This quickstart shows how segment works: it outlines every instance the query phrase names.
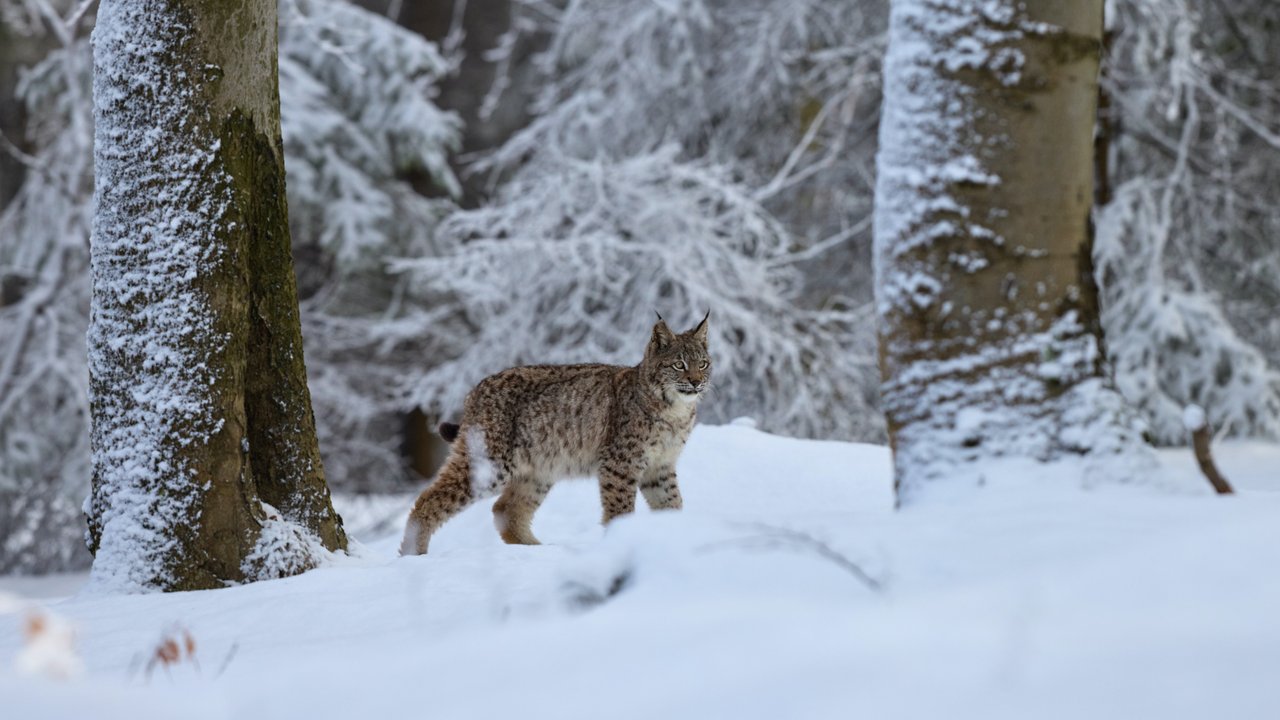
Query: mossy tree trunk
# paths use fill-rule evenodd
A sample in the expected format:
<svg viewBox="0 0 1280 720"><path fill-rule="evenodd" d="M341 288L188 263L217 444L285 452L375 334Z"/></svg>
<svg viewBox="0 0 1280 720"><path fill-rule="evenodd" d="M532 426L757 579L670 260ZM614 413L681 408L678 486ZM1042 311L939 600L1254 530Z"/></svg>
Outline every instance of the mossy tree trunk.
<svg viewBox="0 0 1280 720"><path fill-rule="evenodd" d="M96 199L93 248L93 311L89 335L93 428L94 484L87 508L95 580L125 590L188 590L296 572L314 565L319 544L332 551L346 546L342 524L331 503L318 450L304 364L296 287L291 262L277 80L276 0L103 0L95 33Z"/></svg>
<svg viewBox="0 0 1280 720"><path fill-rule="evenodd" d="M1014 0L974 3L957 0L895 0L892 13L877 193L876 262L884 404L894 448L899 500L907 500L935 480L984 481L977 459L1023 456L1044 461L1068 455L1124 454L1139 442L1125 409L1105 378L1097 297L1091 263L1094 135L1103 13L1102 1Z"/></svg>

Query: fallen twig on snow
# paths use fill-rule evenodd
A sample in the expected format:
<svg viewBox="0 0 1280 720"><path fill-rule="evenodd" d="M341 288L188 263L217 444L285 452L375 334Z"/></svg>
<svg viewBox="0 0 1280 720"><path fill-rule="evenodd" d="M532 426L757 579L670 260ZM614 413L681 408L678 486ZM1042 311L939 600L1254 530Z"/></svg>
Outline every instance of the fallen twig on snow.
<svg viewBox="0 0 1280 720"><path fill-rule="evenodd" d="M841 568L870 590L877 593L883 591L883 583L869 574L858 564L826 543L805 532L771 525L764 523L750 523L745 526L763 532L759 535L730 539L704 545L700 549L706 550L725 545L745 545L751 541L765 541L770 543L764 547L774 547L780 544L789 544L812 551L817 555Z"/></svg>

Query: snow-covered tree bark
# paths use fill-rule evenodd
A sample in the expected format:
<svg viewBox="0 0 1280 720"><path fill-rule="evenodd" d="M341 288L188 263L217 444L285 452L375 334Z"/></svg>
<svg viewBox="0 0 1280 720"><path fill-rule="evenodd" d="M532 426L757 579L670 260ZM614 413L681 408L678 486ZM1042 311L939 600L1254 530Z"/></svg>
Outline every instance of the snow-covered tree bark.
<svg viewBox="0 0 1280 720"><path fill-rule="evenodd" d="M95 162L96 205L92 251L93 306L88 336L92 419L93 489L86 507L95 582L120 590L215 588L225 583L299 572L314 564L321 550L346 547L341 521L331 506L318 451L304 365L295 283L291 265L276 68L276 5L274 0L103 0L94 36Z"/></svg>
<svg viewBox="0 0 1280 720"><path fill-rule="evenodd" d="M1004 456L1046 460L1075 454L1106 462L1142 458L1140 436L1105 377L1091 258L1092 150L1102 26L1102 1L1065 3L1054 0L895 0L891 13L877 187L875 251L884 405L894 448L899 501L908 501L936 480L983 482L974 460ZM1114 475L1137 467L1126 463Z"/></svg>

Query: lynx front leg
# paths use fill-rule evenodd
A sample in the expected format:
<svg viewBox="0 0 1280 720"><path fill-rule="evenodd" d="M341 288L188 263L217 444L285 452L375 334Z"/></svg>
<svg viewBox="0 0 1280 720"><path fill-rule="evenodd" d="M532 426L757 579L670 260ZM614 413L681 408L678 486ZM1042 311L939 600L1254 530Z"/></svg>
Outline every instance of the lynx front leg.
<svg viewBox="0 0 1280 720"><path fill-rule="evenodd" d="M661 510L668 509L677 510L682 509L682 497L676 481L676 475L674 469L669 467L662 467L649 472L640 484L640 490L650 508L654 510Z"/></svg>
<svg viewBox="0 0 1280 720"><path fill-rule="evenodd" d="M637 483L634 475L625 468L606 465L600 472L599 476L603 511L603 523L607 524L615 517L633 512L635 508Z"/></svg>

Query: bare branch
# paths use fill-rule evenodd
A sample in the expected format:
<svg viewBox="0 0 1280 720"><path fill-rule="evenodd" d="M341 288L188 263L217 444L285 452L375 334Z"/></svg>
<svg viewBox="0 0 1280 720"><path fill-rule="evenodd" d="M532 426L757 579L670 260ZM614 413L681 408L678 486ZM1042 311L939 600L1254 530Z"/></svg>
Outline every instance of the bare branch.
<svg viewBox="0 0 1280 720"><path fill-rule="evenodd" d="M1234 494L1233 488L1219 470L1212 456L1210 445L1212 438L1212 432L1203 409L1195 405L1188 405L1184 413L1184 421L1191 438L1194 453L1198 466L1218 494L1223 495Z"/></svg>

